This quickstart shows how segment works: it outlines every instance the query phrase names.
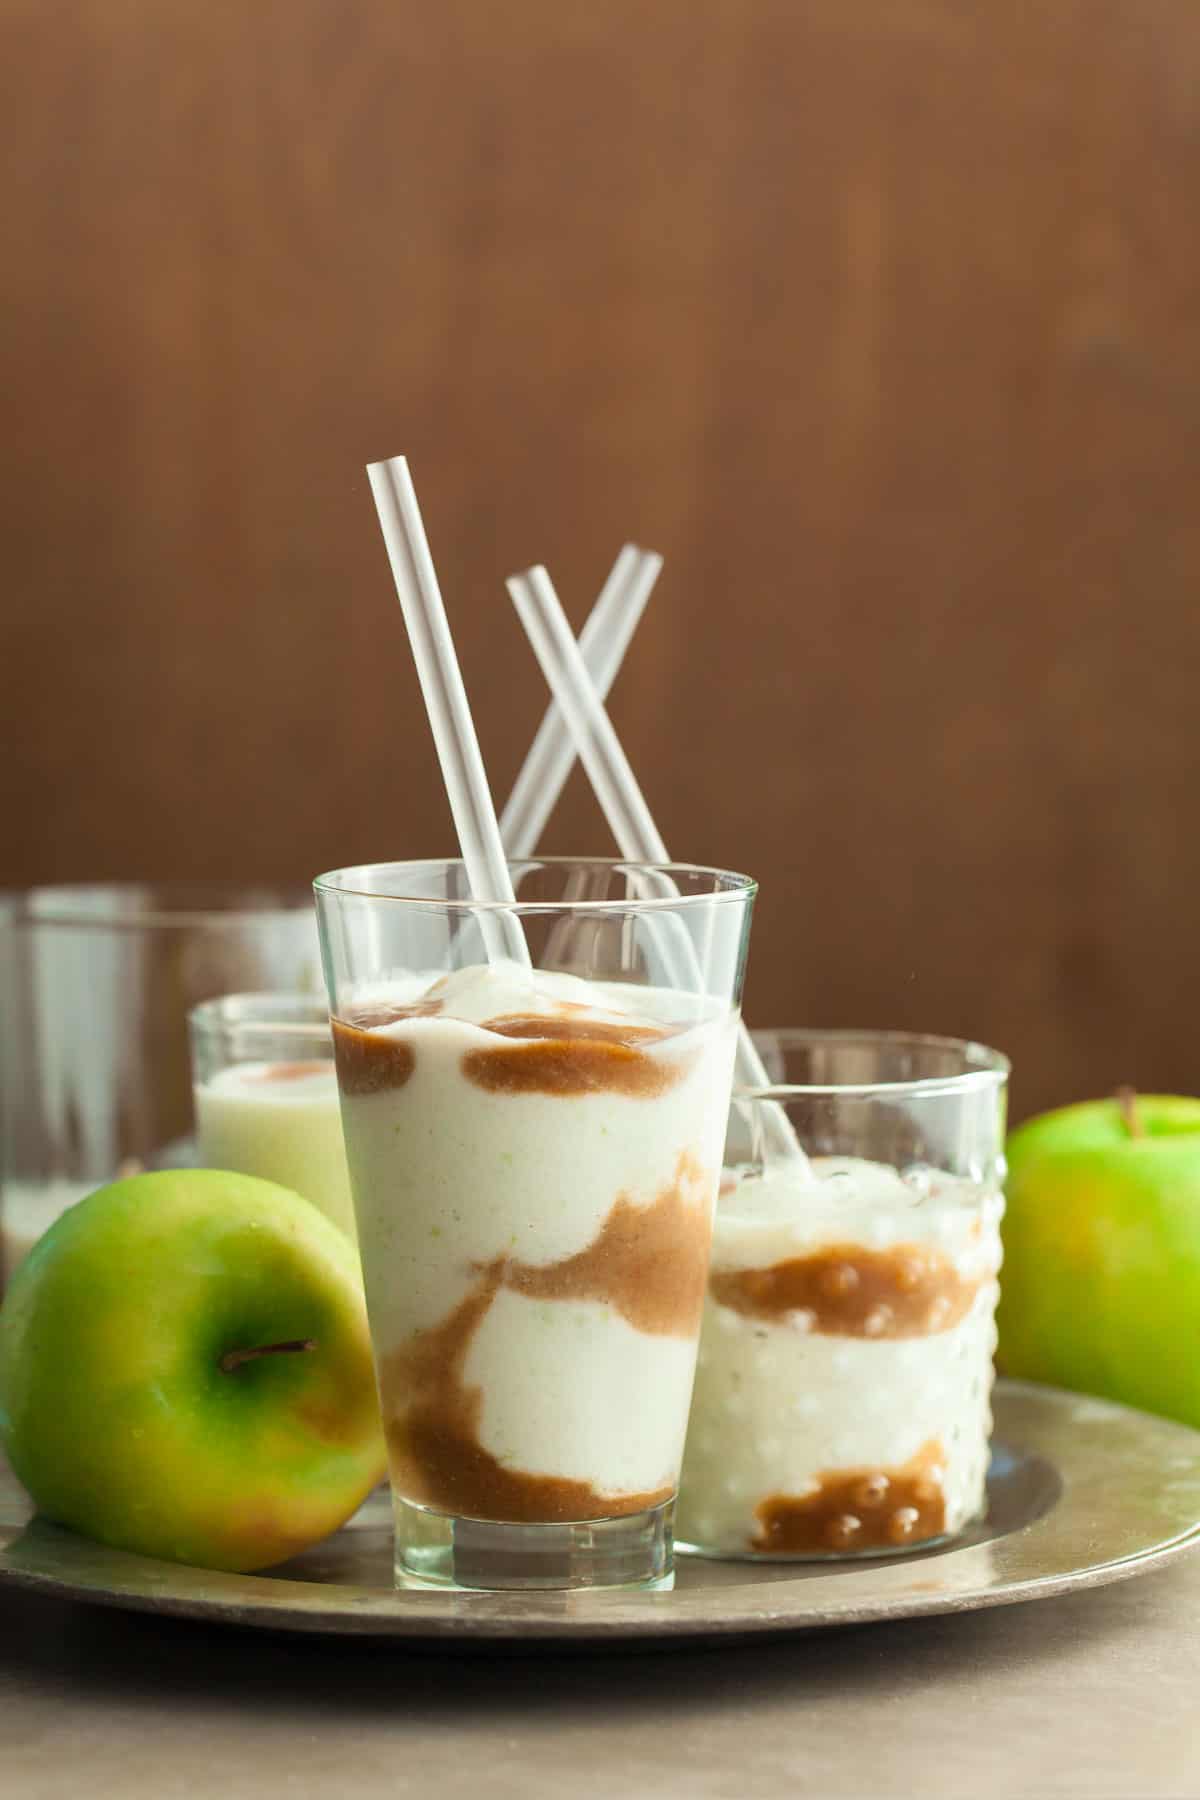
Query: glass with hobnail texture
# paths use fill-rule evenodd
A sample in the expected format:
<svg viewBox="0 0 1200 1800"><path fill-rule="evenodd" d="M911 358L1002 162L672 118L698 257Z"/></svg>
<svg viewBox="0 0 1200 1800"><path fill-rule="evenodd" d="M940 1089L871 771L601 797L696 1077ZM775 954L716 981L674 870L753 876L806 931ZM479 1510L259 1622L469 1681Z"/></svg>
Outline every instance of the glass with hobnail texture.
<svg viewBox="0 0 1200 1800"><path fill-rule="evenodd" d="M781 1031L754 1034L774 1086L734 1095L676 1526L681 1548L732 1558L814 1558L890 1554L952 1538L979 1516L985 1504L1002 1199L1006 1059L978 1044L904 1033ZM782 1108L809 1158L812 1172L779 1163L768 1128Z"/></svg>

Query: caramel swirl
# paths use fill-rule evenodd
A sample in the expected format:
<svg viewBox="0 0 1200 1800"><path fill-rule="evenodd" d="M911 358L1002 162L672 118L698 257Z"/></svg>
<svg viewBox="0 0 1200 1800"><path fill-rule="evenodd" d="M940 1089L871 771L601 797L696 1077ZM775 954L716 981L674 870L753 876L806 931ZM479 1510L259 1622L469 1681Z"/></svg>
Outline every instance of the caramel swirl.
<svg viewBox="0 0 1200 1800"><path fill-rule="evenodd" d="M480 1270L470 1292L442 1322L418 1334L381 1363L380 1384L393 1481L404 1498L464 1516L504 1522L551 1522L621 1516L647 1509L669 1498L674 1489L608 1495L587 1483L505 1466L479 1442L482 1390L465 1384L464 1371L470 1344L496 1296L504 1287L542 1301L587 1300L606 1302L637 1329L652 1335L692 1336L699 1329L711 1225L712 1177L688 1154L681 1157L674 1181L643 1207L619 1194L592 1243L578 1254L544 1266L499 1257Z"/></svg>
<svg viewBox="0 0 1200 1800"><path fill-rule="evenodd" d="M754 1318L777 1322L789 1314L806 1315L807 1328L817 1334L890 1339L917 1337L946 1331L959 1324L969 1311L983 1281L962 1276L946 1254L929 1245L908 1244L877 1251L855 1244L838 1244L766 1267L714 1271L709 1280L710 1292L717 1303Z"/></svg>
<svg viewBox="0 0 1200 1800"><path fill-rule="evenodd" d="M439 1325L414 1336L411 1343L384 1360L379 1373L392 1480L397 1492L408 1500L462 1516L501 1522L562 1522L622 1516L645 1510L671 1497L672 1488L607 1496L585 1482L505 1466L479 1443L482 1391L464 1382L463 1370L470 1345L502 1282L503 1261L491 1265L456 1309Z"/></svg>
<svg viewBox="0 0 1200 1800"><path fill-rule="evenodd" d="M633 1327L648 1334L691 1337L699 1330L711 1236L712 1181L695 1158L686 1153L679 1160L675 1180L645 1206L619 1195L592 1244L576 1255L546 1266L511 1261L505 1268L503 1284L531 1298L597 1300L611 1304Z"/></svg>

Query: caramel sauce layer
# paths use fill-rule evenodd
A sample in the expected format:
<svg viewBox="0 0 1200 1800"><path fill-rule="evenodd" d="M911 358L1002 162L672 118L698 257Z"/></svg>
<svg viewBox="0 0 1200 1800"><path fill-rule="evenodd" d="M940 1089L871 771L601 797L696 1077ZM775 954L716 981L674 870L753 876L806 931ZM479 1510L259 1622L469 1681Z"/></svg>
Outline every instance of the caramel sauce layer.
<svg viewBox="0 0 1200 1800"><path fill-rule="evenodd" d="M750 1317L773 1322L791 1313L809 1314L809 1329L817 1334L892 1339L922 1336L946 1331L960 1323L970 1309L982 1281L963 1278L948 1257L931 1246L912 1244L876 1251L857 1245L835 1245L764 1268L715 1271L710 1278L710 1291L718 1303Z"/></svg>
<svg viewBox="0 0 1200 1800"><path fill-rule="evenodd" d="M692 1061L687 1057L664 1061L649 1055L641 1046L656 1042L671 1034L662 1028L550 1015L503 1015L488 1022L483 1028L515 1042L469 1050L461 1060L464 1074L482 1089L503 1093L540 1093L564 1098L608 1091L629 1097L654 1098L668 1091L686 1076Z"/></svg>
<svg viewBox="0 0 1200 1800"><path fill-rule="evenodd" d="M699 1329L711 1228L710 1183L698 1161L684 1154L672 1184L641 1208L619 1195L592 1244L576 1255L542 1267L500 1257L479 1271L478 1281L459 1305L441 1324L419 1334L382 1364L380 1382L393 1477L399 1492L410 1500L469 1517L506 1522L552 1522L620 1516L648 1509L671 1497L672 1488L614 1496L601 1493L586 1483L506 1467L479 1443L481 1392L463 1381L466 1356L475 1333L502 1286L541 1300L593 1300L608 1303L636 1328L652 1335L690 1336Z"/></svg>
<svg viewBox="0 0 1200 1800"><path fill-rule="evenodd" d="M803 1496L776 1494L765 1498L756 1509L759 1528L747 1547L762 1554L824 1553L887 1548L902 1549L941 1535L946 1529L943 1483L945 1452L940 1440L929 1440L908 1462L894 1469L866 1468L831 1470L818 1475L816 1488Z"/></svg>
<svg viewBox="0 0 1200 1800"><path fill-rule="evenodd" d="M411 1078L415 1064L415 1056L411 1045L403 1039L396 1039L334 1018L331 1023L340 1092L347 1096L363 1096L401 1087Z"/></svg>
<svg viewBox="0 0 1200 1800"><path fill-rule="evenodd" d="M563 1098L607 1091L630 1097L654 1098L670 1090L689 1072L694 1058L685 1056L665 1061L647 1055L643 1047L673 1034L665 1028L573 1018L569 1016L512 1014L491 1019L481 1028L513 1042L466 1051L462 1059L463 1074L480 1088L499 1093L540 1093ZM408 1019L437 1016L443 1009L441 1000L429 999L407 1006L382 1006L360 1009L352 1019L332 1021L335 1057L341 1091L354 1097L402 1087L416 1067L412 1043L382 1034L378 1028Z"/></svg>
<svg viewBox="0 0 1200 1800"><path fill-rule="evenodd" d="M503 1284L529 1297L554 1300L594 1300L608 1303L638 1330L653 1335L691 1337L699 1330L711 1237L711 1187L702 1166L686 1152L680 1159L674 1182L644 1206L619 1195L595 1240L581 1253L548 1266L509 1261L504 1271Z"/></svg>

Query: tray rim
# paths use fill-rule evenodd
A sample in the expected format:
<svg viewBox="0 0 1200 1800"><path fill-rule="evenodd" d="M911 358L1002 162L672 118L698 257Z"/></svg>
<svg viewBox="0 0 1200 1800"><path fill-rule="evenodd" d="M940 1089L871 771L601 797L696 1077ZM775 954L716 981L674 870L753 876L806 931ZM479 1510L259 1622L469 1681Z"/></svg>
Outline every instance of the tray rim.
<svg viewBox="0 0 1200 1800"><path fill-rule="evenodd" d="M1041 1410L1066 1436L1066 1453L1018 1443L1030 1458L1045 1460L1061 1485L1056 1499L1044 1512L1011 1531L956 1547L823 1570L823 1565L774 1563L779 1575L660 1593L508 1594L404 1591L276 1576L227 1574L146 1558L94 1544L61 1527L38 1520L38 1542L63 1551L64 1569L12 1561L10 1551L23 1535L21 1526L9 1543L0 1524L0 1586L125 1611L299 1635L385 1638L402 1646L423 1643L461 1651L507 1645L647 1648L756 1639L775 1634L975 1611L1098 1587L1154 1570L1200 1542L1200 1431L1105 1400L1039 1384L1007 1380L997 1383L996 1407ZM1178 1527L1121 1554L985 1583L954 1585L957 1573L995 1545L1061 1534L1084 1520L1073 1518L1074 1433L1081 1423L1111 1425L1179 1452L1170 1468L1190 1471L1181 1485L1193 1496ZM803 1590L836 1585L844 1591L840 1604L805 1604ZM1000 1427L1002 1442L1019 1435ZM1124 1458L1113 1458L1119 1476Z"/></svg>

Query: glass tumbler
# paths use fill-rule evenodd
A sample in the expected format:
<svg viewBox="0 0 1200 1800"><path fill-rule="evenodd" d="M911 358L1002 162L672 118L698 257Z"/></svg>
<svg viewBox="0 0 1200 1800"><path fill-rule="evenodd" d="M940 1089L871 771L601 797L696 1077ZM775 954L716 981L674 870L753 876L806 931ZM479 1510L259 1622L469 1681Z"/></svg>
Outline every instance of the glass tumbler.
<svg viewBox="0 0 1200 1800"><path fill-rule="evenodd" d="M676 1524L680 1547L724 1558L819 1558L893 1553L952 1537L985 1511L1000 1243L1007 1060L977 1043L900 1033L783 1031L754 1034L774 1086L734 1095ZM781 1110L810 1163L782 1150L777 1125Z"/></svg>
<svg viewBox="0 0 1200 1800"><path fill-rule="evenodd" d="M0 913L0 1271L5 1279L65 1207L119 1174L195 1161L186 1016L197 1001L238 988L316 990L321 976L311 893L206 884L202 885L44 887L2 897Z"/></svg>
<svg viewBox="0 0 1200 1800"><path fill-rule="evenodd" d="M515 907L473 904L458 862L375 865L322 876L315 883L349 1166L390 1464L398 1583L473 1588L664 1586L672 1579L670 1524L692 1381L731 1085L737 1015L754 886L746 877L693 867L532 860L512 866Z"/></svg>
<svg viewBox="0 0 1200 1800"><path fill-rule="evenodd" d="M302 1194L352 1237L354 1228L327 1005L322 995L236 994L204 1002L189 1013L198 1160L205 1167L232 1170L275 1182Z"/></svg>

